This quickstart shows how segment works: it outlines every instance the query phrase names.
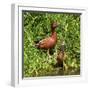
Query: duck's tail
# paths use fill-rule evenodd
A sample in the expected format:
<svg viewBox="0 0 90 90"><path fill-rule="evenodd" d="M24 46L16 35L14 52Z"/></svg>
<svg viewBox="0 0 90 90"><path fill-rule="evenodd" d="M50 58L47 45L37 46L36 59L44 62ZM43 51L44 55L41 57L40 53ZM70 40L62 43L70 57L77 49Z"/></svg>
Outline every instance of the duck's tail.
<svg viewBox="0 0 90 90"><path fill-rule="evenodd" d="M37 44L35 44L36 49L37 48L40 48L40 46L38 42Z"/></svg>

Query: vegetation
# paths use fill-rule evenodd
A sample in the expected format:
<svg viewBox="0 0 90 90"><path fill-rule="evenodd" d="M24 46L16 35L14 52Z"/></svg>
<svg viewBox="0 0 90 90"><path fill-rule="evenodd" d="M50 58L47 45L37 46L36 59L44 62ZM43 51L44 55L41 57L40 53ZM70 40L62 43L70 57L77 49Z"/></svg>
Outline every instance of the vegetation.
<svg viewBox="0 0 90 90"><path fill-rule="evenodd" d="M63 75L75 75L80 74L80 16L79 14L59 13L53 13L35 12L23 11L23 15L24 37L24 71L24 77L28 77L45 76ZM54 53L52 54L50 59L48 61L48 58L47 51L39 49L38 50L35 46L35 41L38 41L44 38L49 36L51 33L51 27L50 29L51 23L52 21L56 21L60 24L58 28L56 30L58 38L58 40L57 44L53 50ZM56 68L52 66L55 64L56 64L56 57L59 47L60 49L61 41L63 40L65 41L65 45L66 47L65 52L67 56L67 60L65 62L65 66L68 68L63 70L60 67Z"/></svg>

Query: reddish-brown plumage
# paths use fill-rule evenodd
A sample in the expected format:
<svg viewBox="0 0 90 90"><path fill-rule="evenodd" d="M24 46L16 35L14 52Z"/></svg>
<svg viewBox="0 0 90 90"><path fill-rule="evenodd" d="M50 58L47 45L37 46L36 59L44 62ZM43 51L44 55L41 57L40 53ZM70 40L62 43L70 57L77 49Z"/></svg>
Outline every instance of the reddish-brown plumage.
<svg viewBox="0 0 90 90"><path fill-rule="evenodd" d="M58 54L57 58L57 62L60 63L63 61L64 57L64 52L60 51Z"/></svg>
<svg viewBox="0 0 90 90"><path fill-rule="evenodd" d="M40 41L38 41L40 42L36 44L37 47L43 49L48 49L52 48L56 45L57 39L57 33L55 32L55 28L58 26L56 22L53 22L51 25L51 36L44 39Z"/></svg>
<svg viewBox="0 0 90 90"><path fill-rule="evenodd" d="M56 65L62 67L63 67L63 64L65 63L62 63L66 61L67 57L66 53L64 52L66 51L62 52L64 51L59 51L58 55L57 56L57 60L56 58L57 62Z"/></svg>
<svg viewBox="0 0 90 90"><path fill-rule="evenodd" d="M59 51L57 55L57 60L56 58L57 62L57 65L63 67L63 61L65 61L67 56L65 52L65 48L64 41L63 41Z"/></svg>

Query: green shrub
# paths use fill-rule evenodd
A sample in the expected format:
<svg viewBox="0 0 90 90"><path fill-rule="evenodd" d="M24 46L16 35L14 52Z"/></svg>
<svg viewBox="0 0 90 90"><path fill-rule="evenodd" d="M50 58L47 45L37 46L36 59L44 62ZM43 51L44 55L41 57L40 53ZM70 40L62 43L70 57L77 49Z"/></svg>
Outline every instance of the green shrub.
<svg viewBox="0 0 90 90"><path fill-rule="evenodd" d="M49 13L37 12L33 12L23 11L23 17L24 39L24 77L42 76L51 75L64 75L79 74L80 72L80 15L78 14L54 13ZM56 21L60 24L58 28L56 30L58 38L58 41L56 47L54 49L54 53L48 61L48 58L47 51L42 50L35 47L35 41L38 41L44 38L49 36L51 32L51 30L50 26L52 21ZM60 47L61 41L63 40L65 41L66 51L65 51L68 57L65 63L69 69L62 74L63 71L59 73L58 74L58 69L55 68L51 65L56 63L56 56L57 52ZM72 73L73 72L75 73Z"/></svg>

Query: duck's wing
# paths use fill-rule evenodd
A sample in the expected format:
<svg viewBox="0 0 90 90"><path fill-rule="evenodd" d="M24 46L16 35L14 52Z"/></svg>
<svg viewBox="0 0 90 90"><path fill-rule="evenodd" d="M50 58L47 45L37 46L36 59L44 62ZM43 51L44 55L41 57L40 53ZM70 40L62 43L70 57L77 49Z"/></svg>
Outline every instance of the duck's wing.
<svg viewBox="0 0 90 90"><path fill-rule="evenodd" d="M51 38L49 37L50 38L46 38L40 41L39 40L39 44L43 45L44 44L48 43L49 42Z"/></svg>
<svg viewBox="0 0 90 90"><path fill-rule="evenodd" d="M37 45L39 48L47 48L48 47L48 43L49 43L51 38L49 37L50 38L46 38L40 41L39 42Z"/></svg>

